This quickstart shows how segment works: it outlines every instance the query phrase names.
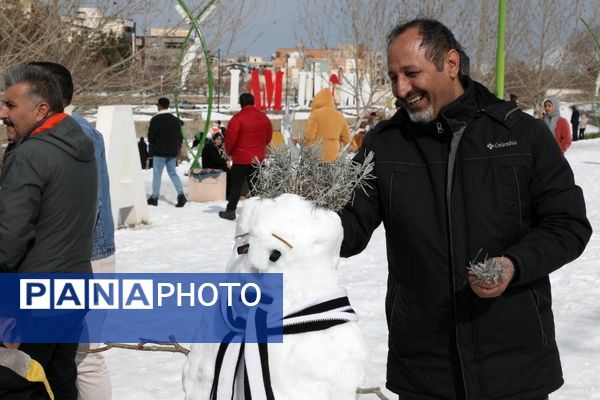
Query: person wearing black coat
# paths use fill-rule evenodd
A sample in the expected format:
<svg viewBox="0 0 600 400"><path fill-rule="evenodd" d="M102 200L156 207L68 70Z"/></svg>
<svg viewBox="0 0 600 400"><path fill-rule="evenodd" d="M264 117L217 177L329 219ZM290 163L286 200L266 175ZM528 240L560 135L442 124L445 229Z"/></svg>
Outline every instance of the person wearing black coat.
<svg viewBox="0 0 600 400"><path fill-rule="evenodd" d="M549 274L581 255L592 233L581 188L575 185L573 172L546 125L521 111L514 103L502 101L468 77L468 58L450 30L437 21L420 19L395 27L388 37L388 72L394 94L402 106L391 119L378 124L367 136L354 161L363 162L368 153L374 153L374 175L362 188L355 190L354 199L340 212L344 233L340 256L349 257L364 250L374 230L382 223L386 230L388 277L385 305L389 333L386 386L404 400L441 399L486 399L529 400L544 399L564 383L555 337ZM489 279L468 270L471 265L496 265L496 279Z"/></svg>
<svg viewBox="0 0 600 400"><path fill-rule="evenodd" d="M228 159L224 152L223 145L224 136L220 133L215 133L210 140L207 141L202 151L202 164L203 168L207 168L220 169L227 173L226 178L226 199L229 199L231 184L231 176L230 169L227 163Z"/></svg>
<svg viewBox="0 0 600 400"><path fill-rule="evenodd" d="M168 99L163 97L158 99L157 104L158 113L151 118L148 131L149 151L153 164L152 194L147 200L148 205L157 206L160 193L162 171L166 167L169 176L177 192L177 200L176 207L183 207L187 201L184 193L182 184L176 170L176 159L179 153L183 139L181 132L182 121L168 111L170 103Z"/></svg>
<svg viewBox="0 0 600 400"><path fill-rule="evenodd" d="M93 234L97 214L98 178L93 142L82 130L78 122L63 112L62 92L53 75L43 67L26 65L9 70L4 77L5 87L0 115L14 129L16 146L7 159L0 175L0 266L0 272L19 273L91 273ZM75 360L77 343L20 343L17 348L41 364L45 371L55 399L76 400L78 396L76 385L77 372ZM81 321L70 319L69 324L63 323L63 315L53 315L54 326L76 336L82 331ZM23 398L14 394L12 388L0 387L0 398ZM0 374L8 372L0 369Z"/></svg>
<svg viewBox="0 0 600 400"><path fill-rule="evenodd" d="M138 149L140 158L141 166L142 169L146 169L146 167L147 161L149 156L147 143L145 142L144 137L140 137L138 144Z"/></svg>
<svg viewBox="0 0 600 400"><path fill-rule="evenodd" d="M576 106L571 106L572 112L571 118L570 120L572 128L572 140L576 142L579 138L579 127L580 113Z"/></svg>
<svg viewBox="0 0 600 400"><path fill-rule="evenodd" d="M206 141L204 148L202 150L202 168L220 169L226 172L230 170L227 165L227 159L224 153L222 148L223 142L223 135L220 133L216 133L210 140Z"/></svg>

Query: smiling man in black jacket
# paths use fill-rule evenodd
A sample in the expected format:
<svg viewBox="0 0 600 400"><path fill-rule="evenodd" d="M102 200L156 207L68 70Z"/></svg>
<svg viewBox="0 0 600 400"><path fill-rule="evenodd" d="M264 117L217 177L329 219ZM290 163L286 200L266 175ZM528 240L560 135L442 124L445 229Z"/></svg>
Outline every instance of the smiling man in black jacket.
<svg viewBox="0 0 600 400"><path fill-rule="evenodd" d="M389 336L387 387L405 399L544 399L564 383L555 339L549 273L580 256L591 234L581 189L575 185L572 170L544 123L523 113L512 103L499 100L484 87L468 77L468 58L449 29L435 20L415 20L395 28L388 37L388 70L393 92L401 107L392 118L379 124L367 136L355 160L362 161L368 152L374 152L375 176L366 192L357 189L354 200L340 213L345 233L341 254L346 257L362 252L376 227L383 221L386 232L389 275L386 308ZM469 264L487 256L502 268L503 273L497 282L485 282L468 272Z"/></svg>

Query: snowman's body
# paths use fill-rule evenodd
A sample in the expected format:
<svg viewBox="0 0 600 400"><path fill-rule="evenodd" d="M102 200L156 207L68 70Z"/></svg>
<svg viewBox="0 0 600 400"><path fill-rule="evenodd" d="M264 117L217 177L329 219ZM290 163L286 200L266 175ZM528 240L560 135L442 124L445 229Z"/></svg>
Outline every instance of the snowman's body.
<svg viewBox="0 0 600 400"><path fill-rule="evenodd" d="M343 234L340 219L334 212L316 208L299 196L287 194L274 199L251 199L245 202L236 230L236 245L228 264L228 272L277 272L283 274L283 315L307 303L326 296L339 289L336 269L339 262L339 251ZM304 399L340 400L356 398L356 389L363 384L367 354L366 342L356 322L347 322L321 331L284 335L282 343L268 344L268 357L271 385L275 399L280 400ZM183 381L187 400L209 400L215 372L215 362L219 345L194 344L184 368ZM237 248L248 244L248 254L237 255ZM282 255L276 262L268 260L275 250ZM234 398L243 400L243 394L238 392Z"/></svg>

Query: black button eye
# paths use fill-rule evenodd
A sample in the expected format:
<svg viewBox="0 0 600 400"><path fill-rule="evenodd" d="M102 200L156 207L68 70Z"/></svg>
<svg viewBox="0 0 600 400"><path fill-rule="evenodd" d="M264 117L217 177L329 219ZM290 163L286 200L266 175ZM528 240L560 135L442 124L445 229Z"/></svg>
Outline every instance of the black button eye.
<svg viewBox="0 0 600 400"><path fill-rule="evenodd" d="M269 258L270 261L275 262L281 257L281 253L277 250L273 250Z"/></svg>
<svg viewBox="0 0 600 400"><path fill-rule="evenodd" d="M249 245L250 244L245 244L238 247L237 250L238 255L246 254L248 253Z"/></svg>

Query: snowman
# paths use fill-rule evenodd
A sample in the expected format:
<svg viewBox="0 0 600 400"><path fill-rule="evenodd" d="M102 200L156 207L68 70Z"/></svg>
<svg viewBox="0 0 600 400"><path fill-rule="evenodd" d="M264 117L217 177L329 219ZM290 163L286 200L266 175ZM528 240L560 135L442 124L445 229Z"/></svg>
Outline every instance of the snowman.
<svg viewBox="0 0 600 400"><path fill-rule="evenodd" d="M316 205L328 203L327 198L316 201L289 192L298 191L280 184L276 191L258 189L259 196L246 200L237 221L234 247L227 266L228 272L255 273L281 273L283 277L283 343L268 343L268 372L250 355L248 350L234 354L245 362L223 362L223 351L219 351L220 344L194 344L184 367L183 380L186 400L228 399L327 400L356 399L356 389L363 385L368 354L366 343L344 288L340 287L337 272L343 231L340 219L335 211ZM281 177L281 170L274 169L279 182L288 178L297 187L306 187L306 183L297 185L298 175L316 185L314 178L295 168L285 168L286 173L294 176ZM301 150L305 169L307 156L314 159L313 169L323 167L313 149ZM356 168L346 159L339 161L343 169ZM259 182L269 181L269 172L261 171ZM276 154L270 161L272 166L278 163ZM347 188L350 197L351 187L360 183L354 182ZM356 171L350 171L349 175L356 179ZM278 161L289 162L285 155Z"/></svg>

